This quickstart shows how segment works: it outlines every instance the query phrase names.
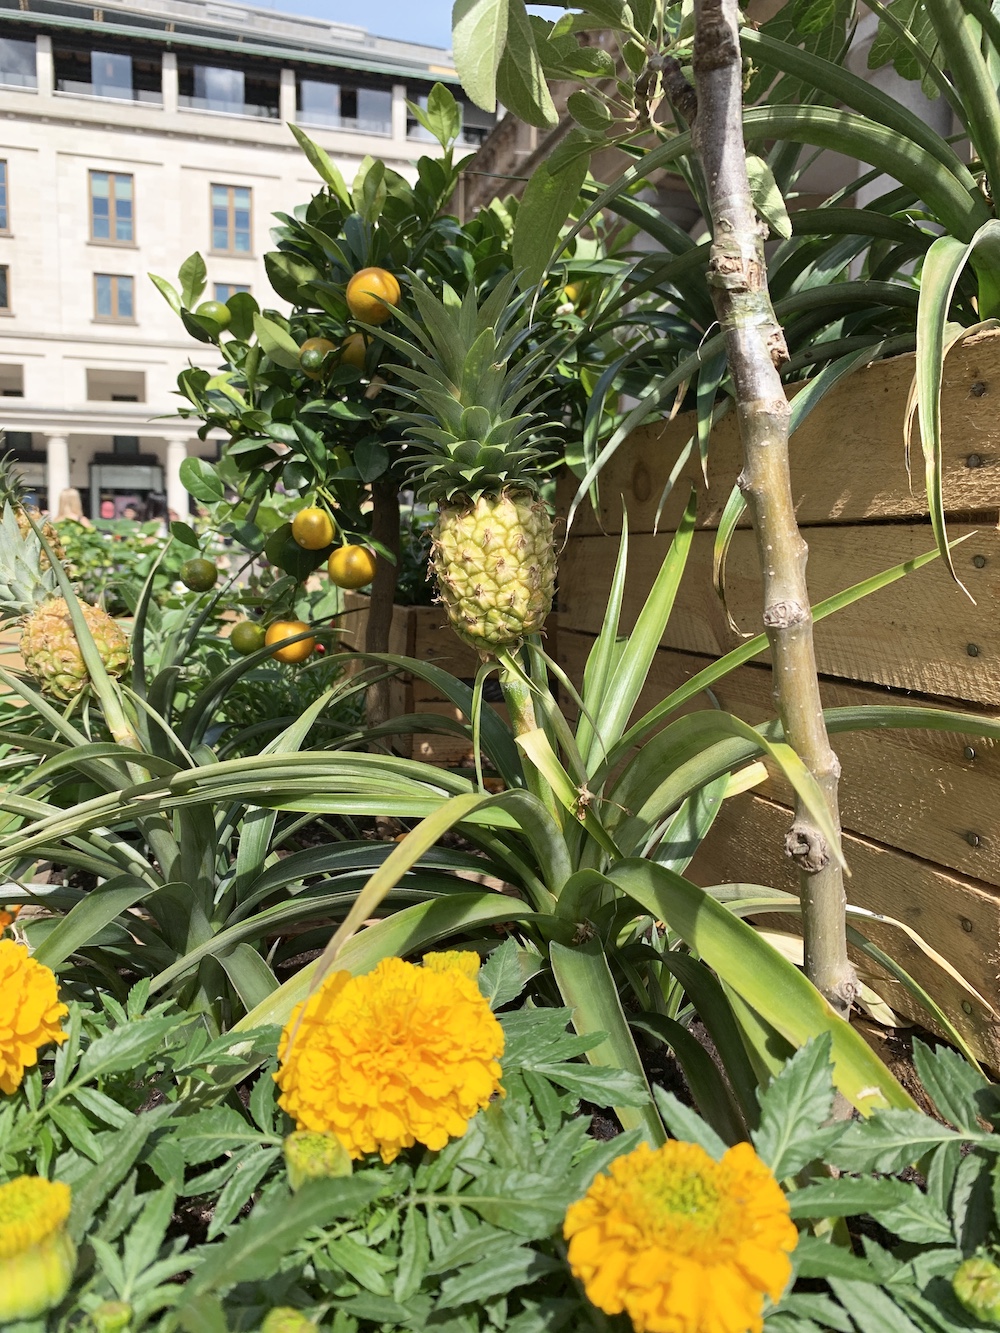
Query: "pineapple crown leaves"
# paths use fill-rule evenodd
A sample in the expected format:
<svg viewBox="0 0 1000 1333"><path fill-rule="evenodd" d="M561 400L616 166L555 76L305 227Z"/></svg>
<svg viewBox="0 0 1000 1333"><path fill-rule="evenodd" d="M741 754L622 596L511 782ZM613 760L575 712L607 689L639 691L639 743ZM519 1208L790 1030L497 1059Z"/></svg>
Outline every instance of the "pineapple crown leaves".
<svg viewBox="0 0 1000 1333"><path fill-rule="evenodd" d="M415 480L423 479L419 494L432 498L475 497L508 489L536 490L542 447L552 439L552 422L543 422L538 407L551 390L543 388L540 371L547 354L544 346L525 351L512 365L511 360L532 334L525 295L514 295L514 275L506 276L480 306L471 287L462 301L447 285L441 299L424 282L411 274L413 296L421 321L398 309L395 313L413 340L379 329L380 336L408 357L412 364L392 366L406 386L398 391L423 411L394 413L394 420L402 425L413 448L410 471Z"/></svg>
<svg viewBox="0 0 1000 1333"><path fill-rule="evenodd" d="M0 458L0 503L8 502L16 509L23 507L24 487L23 478L17 467L15 454L12 449Z"/></svg>
<svg viewBox="0 0 1000 1333"><path fill-rule="evenodd" d="M43 544L33 527L23 534L18 524L15 504L6 497L0 519L0 623L17 619L56 593L58 585L56 573L51 564L45 569L41 568Z"/></svg>

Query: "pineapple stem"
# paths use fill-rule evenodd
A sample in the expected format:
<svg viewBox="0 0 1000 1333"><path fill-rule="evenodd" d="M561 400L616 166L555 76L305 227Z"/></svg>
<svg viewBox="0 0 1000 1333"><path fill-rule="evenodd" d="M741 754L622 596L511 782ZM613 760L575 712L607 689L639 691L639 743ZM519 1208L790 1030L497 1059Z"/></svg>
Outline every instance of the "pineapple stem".
<svg viewBox="0 0 1000 1333"><path fill-rule="evenodd" d="M515 737L525 735L538 729L530 681L509 651L505 649L498 654L500 667L499 680L507 708L510 722ZM539 798L556 821L561 825L563 813L549 784L533 765L525 752L521 751L521 762L527 788L534 795Z"/></svg>
<svg viewBox="0 0 1000 1333"><path fill-rule="evenodd" d="M384 476L372 483L372 538L390 550L397 559L396 565L384 558L377 559L371 590L369 613L365 638L365 653L382 654L389 652L394 599L397 582L400 547L400 509L397 484L390 476ZM366 693L366 722L371 729L389 721L391 710L390 701L391 675L382 674L368 686Z"/></svg>

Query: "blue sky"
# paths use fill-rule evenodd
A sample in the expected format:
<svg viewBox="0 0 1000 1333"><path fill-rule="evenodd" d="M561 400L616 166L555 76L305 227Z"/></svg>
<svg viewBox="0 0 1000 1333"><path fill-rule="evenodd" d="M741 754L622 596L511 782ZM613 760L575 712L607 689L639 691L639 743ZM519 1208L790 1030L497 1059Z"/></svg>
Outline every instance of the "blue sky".
<svg viewBox="0 0 1000 1333"><path fill-rule="evenodd" d="M285 0L250 0L262 7L289 13L307 14L366 28L370 33L447 48L451 47L451 20L452 0L362 0ZM535 12L544 12L551 18L556 17L561 5L531 6Z"/></svg>
<svg viewBox="0 0 1000 1333"><path fill-rule="evenodd" d="M424 43L445 48L451 45L451 0L364 0L363 4L354 0L303 0L253 0L262 7L289 13L307 14L363 27L373 34Z"/></svg>

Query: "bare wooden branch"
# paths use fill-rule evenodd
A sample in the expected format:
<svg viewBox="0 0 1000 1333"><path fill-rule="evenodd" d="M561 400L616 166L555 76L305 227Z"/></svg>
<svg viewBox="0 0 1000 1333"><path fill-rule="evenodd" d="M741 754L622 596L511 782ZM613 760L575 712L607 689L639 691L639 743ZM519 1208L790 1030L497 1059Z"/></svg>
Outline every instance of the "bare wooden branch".
<svg viewBox="0 0 1000 1333"><path fill-rule="evenodd" d="M728 362L736 398L744 461L739 481L753 522L764 585L763 623L771 648L774 697L788 740L818 781L839 828L837 793L840 766L829 742L822 711L813 643L813 621L806 581L807 547L798 529L792 497L788 456L789 410L778 368L788 358L784 337L770 302L764 252L765 233L752 205L742 128L742 75L737 0L695 0L696 32L693 67L699 108L692 128L706 183L713 231L709 275L717 317L726 340ZM804 928L806 972L840 1014L848 1013L858 983L846 947L846 899L841 868L820 830L800 800L786 842L786 851L799 867Z"/></svg>

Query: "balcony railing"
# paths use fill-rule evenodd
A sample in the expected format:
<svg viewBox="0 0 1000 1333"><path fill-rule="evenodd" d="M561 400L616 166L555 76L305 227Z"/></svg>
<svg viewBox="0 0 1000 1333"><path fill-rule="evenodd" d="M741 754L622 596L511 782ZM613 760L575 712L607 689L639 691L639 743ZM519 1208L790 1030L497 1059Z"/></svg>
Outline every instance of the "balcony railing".
<svg viewBox="0 0 1000 1333"><path fill-rule="evenodd" d="M178 99L179 106L184 109L216 113L225 115L274 120L280 119L279 107L271 105L261 105L246 103L225 102L219 99L199 97L191 95L181 94Z"/></svg>
<svg viewBox="0 0 1000 1333"><path fill-rule="evenodd" d="M37 89L37 79L35 73L26 73L18 71L0 71L0 87L7 88Z"/></svg>
<svg viewBox="0 0 1000 1333"><path fill-rule="evenodd" d="M162 106L162 92L153 90L118 88L110 88L106 85L95 85L89 82L61 79L57 81L57 93L78 97L84 97L107 100L134 102L155 106Z"/></svg>
<svg viewBox="0 0 1000 1333"><path fill-rule="evenodd" d="M299 110L298 119L302 125L310 127L344 129L384 136L391 136L392 130L391 119L374 119L342 116L338 114Z"/></svg>

